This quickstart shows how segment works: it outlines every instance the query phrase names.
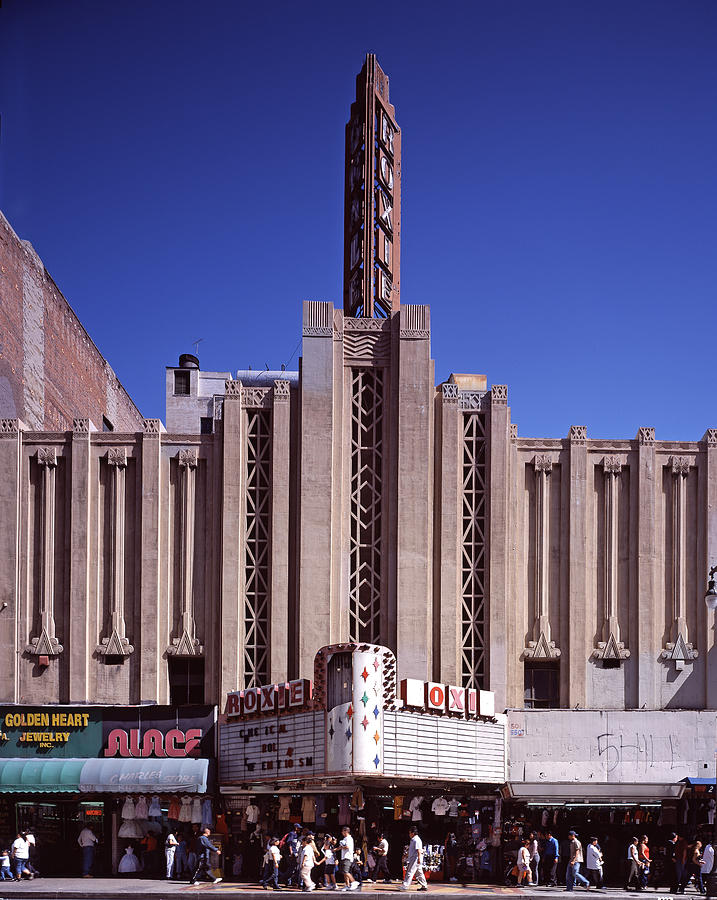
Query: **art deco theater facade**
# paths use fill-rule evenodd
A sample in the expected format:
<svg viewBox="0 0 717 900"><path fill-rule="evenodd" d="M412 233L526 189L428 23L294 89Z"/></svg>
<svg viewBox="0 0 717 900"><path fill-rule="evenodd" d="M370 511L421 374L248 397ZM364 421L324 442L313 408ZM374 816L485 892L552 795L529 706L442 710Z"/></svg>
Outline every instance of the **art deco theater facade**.
<svg viewBox="0 0 717 900"><path fill-rule="evenodd" d="M435 384L429 308L400 297L401 135L383 71L371 55L360 73L346 133L344 304L305 301L300 371L204 373L189 354L167 370L167 421L146 420L134 431L109 431L80 411L64 430L38 431L9 416L1 426L0 699L9 706L216 703L246 745L262 713L235 692L276 684L264 712L273 718L321 715L301 756L325 761L309 774L270 767L270 789L257 768L238 770L219 762L219 789L230 798L331 789L337 777L345 789L367 784L376 747L353 745L353 761L329 747L332 708L353 708L363 695L355 674L380 661L381 740L400 743L400 716L410 716L417 742L441 717L491 729L491 765L475 766L482 745L469 736L467 773L386 768L385 783L463 796L488 796L498 788L524 817L529 804L678 804L692 782L713 777L717 668L715 620L703 601L707 571L717 560L717 428L696 441L660 442L651 426L616 440L592 439L586 425L574 425L565 437L527 438L511 419L507 385L488 385L484 375L458 374ZM434 707L422 684L446 687L442 710ZM450 709L450 686L461 690L465 709ZM295 683L296 710L290 711L286 683ZM344 684L335 657L353 674Z"/></svg>

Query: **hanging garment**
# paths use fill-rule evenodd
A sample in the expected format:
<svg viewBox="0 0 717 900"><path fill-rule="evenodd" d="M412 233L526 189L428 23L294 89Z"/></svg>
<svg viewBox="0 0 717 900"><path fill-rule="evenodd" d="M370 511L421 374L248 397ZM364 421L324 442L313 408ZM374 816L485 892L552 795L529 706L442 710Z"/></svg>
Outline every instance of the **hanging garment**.
<svg viewBox="0 0 717 900"><path fill-rule="evenodd" d="M121 813L121 818L124 820L130 820L135 818L135 806L133 798L129 795L124 802Z"/></svg>
<svg viewBox="0 0 717 900"><path fill-rule="evenodd" d="M339 825L343 826L346 825L350 825L351 819L351 815L349 801L349 795L343 793L339 798Z"/></svg>
<svg viewBox="0 0 717 900"><path fill-rule="evenodd" d="M422 817L421 804L423 801L423 795L417 795L410 801L409 810L411 814L411 820L414 822L422 822Z"/></svg>
<svg viewBox="0 0 717 900"><path fill-rule="evenodd" d="M548 824L549 813L547 809L542 810L541 821L541 827L546 828Z"/></svg>
<svg viewBox="0 0 717 900"><path fill-rule="evenodd" d="M202 824L202 803L201 798L195 797L192 802L191 815L191 822L194 824Z"/></svg>
<svg viewBox="0 0 717 900"><path fill-rule="evenodd" d="M707 808L707 812L708 824L714 825L715 821L715 812L717 803L713 797L708 801Z"/></svg>
<svg viewBox="0 0 717 900"><path fill-rule="evenodd" d="M211 798L206 797L202 800L201 809L202 824L212 827L214 823L213 811Z"/></svg>
<svg viewBox="0 0 717 900"><path fill-rule="evenodd" d="M118 837L128 839L138 840L144 837L144 833L137 820L133 819L123 821L123 822L118 831Z"/></svg>
<svg viewBox="0 0 717 900"><path fill-rule="evenodd" d="M148 819L148 809L147 800L144 795L140 795L137 799L135 806L135 819Z"/></svg>
<svg viewBox="0 0 717 900"><path fill-rule="evenodd" d="M313 795L304 795L302 799L302 809L301 813L303 822L316 822L316 803Z"/></svg>
<svg viewBox="0 0 717 900"><path fill-rule="evenodd" d="M327 817L326 808L326 795L322 794L316 795L316 822L320 824L324 823Z"/></svg>
<svg viewBox="0 0 717 900"><path fill-rule="evenodd" d="M437 816L444 817L449 808L449 804L445 797L441 796L434 800L431 806L431 811ZM410 808L413 809L413 801Z"/></svg>
<svg viewBox="0 0 717 900"><path fill-rule="evenodd" d="M181 807L179 813L178 821L189 823L192 819L192 798L185 794L181 799Z"/></svg>
<svg viewBox="0 0 717 900"><path fill-rule="evenodd" d="M354 810L360 810L364 808L364 798L362 790L360 787L357 787L353 793L351 799L351 808Z"/></svg>
<svg viewBox="0 0 717 900"><path fill-rule="evenodd" d="M162 814L160 799L159 795L153 795L149 806L148 813L148 818L161 818Z"/></svg>
<svg viewBox="0 0 717 900"><path fill-rule="evenodd" d="M178 796L174 795L170 798L168 813L168 819L172 820L177 821L179 820L181 804Z"/></svg>
<svg viewBox="0 0 717 900"><path fill-rule="evenodd" d="M280 795L279 800L279 806L278 817L280 821L288 821L291 813L290 808L290 801L291 799L289 795Z"/></svg>
<svg viewBox="0 0 717 900"><path fill-rule="evenodd" d="M251 825L255 825L258 821L259 815L259 807L252 801L247 807L245 812L247 823Z"/></svg>
<svg viewBox="0 0 717 900"><path fill-rule="evenodd" d="M453 817L457 817L460 809L460 802L456 798L452 798L448 803L448 812L449 816Z"/></svg>
<svg viewBox="0 0 717 900"><path fill-rule="evenodd" d="M401 820L403 816L403 812L404 796L400 795L394 797L394 820L397 821Z"/></svg>
<svg viewBox="0 0 717 900"><path fill-rule="evenodd" d="M226 822L224 814L218 814L216 820L215 831L219 834L228 834L229 830Z"/></svg>
<svg viewBox="0 0 717 900"><path fill-rule="evenodd" d="M133 851L133 847L130 846L125 849L125 854L120 860L118 867L118 872L123 874L130 873L135 873L141 871L141 865L138 858Z"/></svg>

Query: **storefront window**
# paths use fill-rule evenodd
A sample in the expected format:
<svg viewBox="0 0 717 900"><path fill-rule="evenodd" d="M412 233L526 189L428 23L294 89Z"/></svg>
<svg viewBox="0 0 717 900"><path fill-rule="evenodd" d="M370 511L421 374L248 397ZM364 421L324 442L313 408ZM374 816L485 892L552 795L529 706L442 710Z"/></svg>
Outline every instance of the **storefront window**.
<svg viewBox="0 0 717 900"><path fill-rule="evenodd" d="M538 663L526 660L524 674L524 707L530 709L548 709L559 708L559 664L553 663Z"/></svg>

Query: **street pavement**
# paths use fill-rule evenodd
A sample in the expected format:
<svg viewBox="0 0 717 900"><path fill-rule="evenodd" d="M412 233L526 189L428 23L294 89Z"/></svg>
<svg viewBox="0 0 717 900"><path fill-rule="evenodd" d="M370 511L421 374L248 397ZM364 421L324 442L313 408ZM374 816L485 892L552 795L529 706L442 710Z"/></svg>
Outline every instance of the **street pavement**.
<svg viewBox="0 0 717 900"><path fill-rule="evenodd" d="M226 900L231 894L240 894L243 900L266 900L268 894L256 885L231 882L189 884L185 882L142 879L125 879L116 877L87 879L79 878L44 878L19 882L0 881L0 900L20 897L24 900L120 900L128 896L143 896L150 900L187 900L190 894L200 894L202 900ZM466 900L507 895L544 900L560 897L564 899L565 889L545 887L523 888L472 884L465 886L459 884L429 883L429 893ZM386 894L392 893L399 894L400 882L390 884L365 884L360 892L364 900L387 900ZM633 894L620 889L606 888L603 892L591 891L603 897L624 900ZM661 900L674 900L666 890L654 891L650 889L645 891L646 898L655 897ZM701 896L689 888L685 896ZM285 889L287 893L299 893L299 888ZM585 889L575 889L576 899ZM410 888L410 893L417 893L416 884Z"/></svg>

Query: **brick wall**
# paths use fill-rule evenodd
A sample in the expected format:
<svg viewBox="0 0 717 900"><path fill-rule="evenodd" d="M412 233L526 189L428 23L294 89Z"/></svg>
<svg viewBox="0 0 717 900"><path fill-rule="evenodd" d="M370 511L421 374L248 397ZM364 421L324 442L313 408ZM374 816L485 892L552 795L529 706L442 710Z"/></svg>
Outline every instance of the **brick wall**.
<svg viewBox="0 0 717 900"><path fill-rule="evenodd" d="M4 216L0 212L0 417L20 418L31 429L57 431L71 430L73 417L90 418L100 431L104 415L118 432L134 432L142 429L142 416L44 267L31 245L19 239Z"/></svg>

